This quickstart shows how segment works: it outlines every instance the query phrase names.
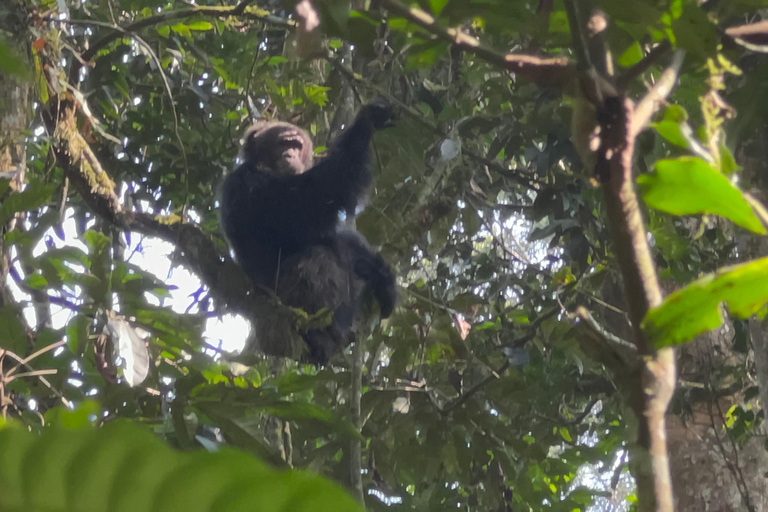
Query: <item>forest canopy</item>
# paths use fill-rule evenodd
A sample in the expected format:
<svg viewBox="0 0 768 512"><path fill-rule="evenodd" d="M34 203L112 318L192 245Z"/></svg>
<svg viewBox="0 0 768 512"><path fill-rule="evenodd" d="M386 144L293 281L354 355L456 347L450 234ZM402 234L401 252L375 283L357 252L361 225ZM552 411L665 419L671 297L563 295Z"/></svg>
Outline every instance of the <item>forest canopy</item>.
<svg viewBox="0 0 768 512"><path fill-rule="evenodd" d="M768 12L763 1L459 0L400 1L270 0L7 0L0 5L0 224L0 510L256 510L631 510L768 510L764 405L768 400L768 342L763 324L768 293L766 182L768 178ZM396 275L398 303L387 319L367 295L354 325L354 342L322 365L303 364L304 334L333 322L333 311L308 312L281 301L273 290L253 285L236 260L220 225L221 182L239 165L240 138L256 120L285 121L307 131L319 163L364 106L377 98L393 108L395 125L374 133L370 158L374 184L357 207L340 212L340 224L363 235Z"/></svg>

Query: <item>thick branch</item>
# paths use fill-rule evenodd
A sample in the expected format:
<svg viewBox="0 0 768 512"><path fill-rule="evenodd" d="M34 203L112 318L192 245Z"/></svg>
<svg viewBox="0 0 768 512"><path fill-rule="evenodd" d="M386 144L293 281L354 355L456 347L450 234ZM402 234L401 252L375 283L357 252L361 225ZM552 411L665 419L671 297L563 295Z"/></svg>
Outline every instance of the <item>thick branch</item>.
<svg viewBox="0 0 768 512"><path fill-rule="evenodd" d="M616 257L621 269L636 345L642 354L651 353L640 325L649 308L661 304L661 294L639 206L639 201L633 186L632 164L635 138L631 135L631 120L633 106L631 100L613 96L606 100L598 113L602 136L596 164L596 174L609 177L603 188Z"/></svg>
<svg viewBox="0 0 768 512"><path fill-rule="evenodd" d="M258 307L258 301L249 296L251 287L241 268L227 255L218 250L208 235L194 225L177 223L171 224L163 223L162 219L145 214L134 214L125 228L150 236L154 236L175 244L182 262L208 286L213 296L221 302L226 303L231 309L251 317L259 308L263 314L268 309Z"/></svg>
<svg viewBox="0 0 768 512"><path fill-rule="evenodd" d="M656 351L649 345L641 328L641 323L649 309L660 305L662 297L634 185L632 169L636 137L674 85L684 55L677 53L672 65L636 109L631 101L611 88L589 63L587 53L581 50L579 63L581 92L596 106L596 119L600 129L595 174L600 177L613 241L613 249L622 274L635 345L644 359L638 368L620 358L611 359L612 365L626 369L626 387L630 395L629 402L638 420L638 446L632 460L642 510L673 512L674 504L666 441L665 414L675 386L675 362L673 349L666 348ZM581 27L575 0L568 0L566 4L572 29ZM583 41L574 34L574 46L583 46Z"/></svg>
<svg viewBox="0 0 768 512"><path fill-rule="evenodd" d="M619 97L608 97L598 112L602 136L595 172L609 178L603 189L613 241L613 246L621 271L634 334L634 341L640 353L649 355L639 374L633 373L629 386L631 394L630 403L639 421L638 443L642 449L637 452L633 460L639 495L649 500L653 497L653 509L646 500L646 508L666 512L673 512L673 496L666 443L665 414L675 386L675 365L674 352L668 348L655 351L648 344L640 325L648 309L660 305L662 297L639 206L639 201L633 186L632 162L636 132L632 130L633 106L630 100Z"/></svg>
<svg viewBox="0 0 768 512"><path fill-rule="evenodd" d="M749 327L755 362L756 375L764 414L767 414L768 408L768 337L766 334L766 328L762 321L755 317L749 319ZM765 423L763 429L768 434L768 423Z"/></svg>
<svg viewBox="0 0 768 512"><path fill-rule="evenodd" d="M564 57L543 58L527 55L504 54L485 46L476 38L467 34L456 28L442 28L430 14L416 7L409 7L396 0L378 0L378 5L422 28L426 31L468 53L474 54L489 63L518 74L541 86L562 85L569 83L575 72L575 67Z"/></svg>

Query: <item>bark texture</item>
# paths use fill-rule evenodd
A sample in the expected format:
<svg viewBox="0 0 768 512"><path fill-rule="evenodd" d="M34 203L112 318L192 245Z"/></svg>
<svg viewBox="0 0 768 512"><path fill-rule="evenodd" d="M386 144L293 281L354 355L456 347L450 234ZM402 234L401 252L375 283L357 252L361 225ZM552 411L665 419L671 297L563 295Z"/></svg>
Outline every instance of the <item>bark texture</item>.
<svg viewBox="0 0 768 512"><path fill-rule="evenodd" d="M732 441L724 425L726 414L732 405L743 401L741 393L719 396L703 388L691 391L686 398L689 409L682 414L667 414L669 456L677 512L728 512L745 511L768 512L768 480L764 476L768 470L768 453L763 446L763 437L754 436L742 447ZM733 327L727 322L724 327L708 334L681 349L679 370L683 381L707 382L708 376L724 365L744 364L743 357L732 351Z"/></svg>

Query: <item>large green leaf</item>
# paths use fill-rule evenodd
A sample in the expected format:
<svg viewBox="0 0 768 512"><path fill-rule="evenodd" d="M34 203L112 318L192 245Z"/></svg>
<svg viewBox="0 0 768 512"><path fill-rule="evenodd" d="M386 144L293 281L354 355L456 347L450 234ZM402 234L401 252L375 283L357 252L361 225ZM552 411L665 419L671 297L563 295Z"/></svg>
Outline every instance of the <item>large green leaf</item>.
<svg viewBox="0 0 768 512"><path fill-rule="evenodd" d="M32 210L50 201L55 185L49 184L47 185L33 180L23 192L12 194L5 198L0 207L0 224L4 224L10 220L15 213Z"/></svg>
<svg viewBox="0 0 768 512"><path fill-rule="evenodd" d="M685 215L709 213L718 215L730 219L735 223L756 233L765 234L766 230L738 188L734 187L726 177L701 159L693 157L680 157L682 158L661 160L657 162L655 175L642 175L638 180L643 198L649 206L676 215Z"/></svg>
<svg viewBox="0 0 768 512"><path fill-rule="evenodd" d="M719 327L722 323L721 303L726 302L730 312L740 318L746 318L760 309L768 300L768 257L743 264L721 268L718 272L706 275L667 297L662 305L649 311L643 322L643 327L653 345L659 347L683 344L691 340L700 333Z"/></svg>
<svg viewBox="0 0 768 512"><path fill-rule="evenodd" d="M226 449L216 453L177 453L148 432L132 424L117 422L98 430L69 430L60 427L50 428L40 436L14 428L7 428L0 432L0 512L42 511L117 512L182 511L187 512L216 510L220 512L245 510L274 511L356 511L360 509L354 500L338 486L322 478L300 471L276 471L244 453Z"/></svg>

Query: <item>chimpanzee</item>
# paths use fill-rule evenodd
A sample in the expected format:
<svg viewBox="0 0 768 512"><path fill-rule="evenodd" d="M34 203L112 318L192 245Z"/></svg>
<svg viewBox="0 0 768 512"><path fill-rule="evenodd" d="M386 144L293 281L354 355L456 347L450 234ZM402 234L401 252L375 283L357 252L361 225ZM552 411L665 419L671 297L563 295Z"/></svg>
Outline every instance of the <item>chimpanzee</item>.
<svg viewBox="0 0 768 512"><path fill-rule="evenodd" d="M290 123L259 121L246 132L242 150L243 163L225 179L221 193L221 223L239 262L254 284L273 289L284 304L313 314L324 308L334 312L329 327L302 334L309 349L302 359L317 364L325 364L338 348L348 345L352 341L350 331L364 291L367 286L379 304L381 317L386 318L392 313L396 300L396 287L392 270L359 233L344 227L340 220L339 212L353 212L370 184L369 147L374 131L392 125L392 109L385 100L376 99L362 108L352 125L345 130L320 163L312 166L313 148L311 139L305 131Z"/></svg>

